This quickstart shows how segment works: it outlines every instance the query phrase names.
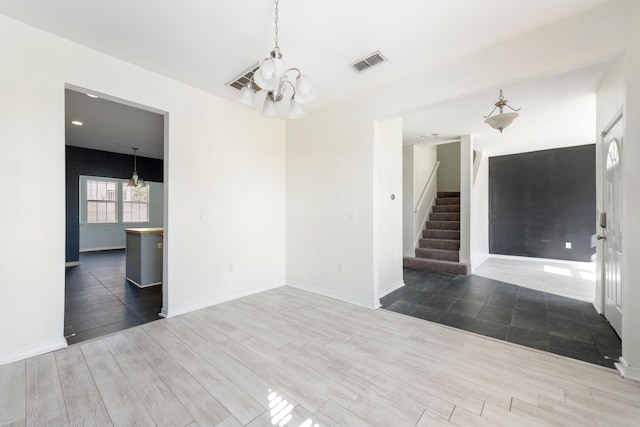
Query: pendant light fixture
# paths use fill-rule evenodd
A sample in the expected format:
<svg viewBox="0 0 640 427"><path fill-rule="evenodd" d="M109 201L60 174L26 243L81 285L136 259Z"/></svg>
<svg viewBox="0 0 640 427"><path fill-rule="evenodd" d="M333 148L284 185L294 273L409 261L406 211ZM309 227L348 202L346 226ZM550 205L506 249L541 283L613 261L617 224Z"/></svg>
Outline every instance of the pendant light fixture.
<svg viewBox="0 0 640 427"><path fill-rule="evenodd" d="M139 148L133 148L134 152L134 164L132 177L130 179L127 185L129 187L146 187L147 185L145 181L141 178L138 176L137 169L137 152Z"/></svg>
<svg viewBox="0 0 640 427"><path fill-rule="evenodd" d="M282 60L282 55L278 43L278 6L279 0L275 0L275 46L268 57L264 59L248 83L241 89L237 102L246 107L253 109L255 93L264 91L266 95L263 106L262 115L266 117L276 117L276 104L288 97L290 101L288 117L293 119L306 116L301 106L314 100L316 95L307 77L297 68L286 68ZM290 74L295 75L295 84L290 78ZM288 87L292 91L285 91Z"/></svg>
<svg viewBox="0 0 640 427"><path fill-rule="evenodd" d="M489 124L492 128L497 129L502 133L504 128L508 127L519 115L517 112L522 108L515 109L508 105L507 101L504 97L501 88L499 97L492 111L486 116L482 116L486 119L485 123ZM503 113L503 109L505 106L514 111L514 112ZM499 114L491 116L497 107L499 110Z"/></svg>

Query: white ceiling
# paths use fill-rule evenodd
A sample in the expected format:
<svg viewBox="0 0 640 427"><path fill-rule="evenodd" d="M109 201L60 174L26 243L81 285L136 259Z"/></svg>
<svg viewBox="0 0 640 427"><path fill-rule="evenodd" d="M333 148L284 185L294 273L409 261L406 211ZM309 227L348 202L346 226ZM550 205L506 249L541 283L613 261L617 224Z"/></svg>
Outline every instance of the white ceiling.
<svg viewBox="0 0 640 427"><path fill-rule="evenodd" d="M133 154L133 148L139 148L138 156L162 159L164 152L164 117L165 116L101 98L90 98L87 94L66 89L65 94L65 143L68 145L124 154ZM70 123L76 120L82 122L83 126L76 126Z"/></svg>
<svg viewBox="0 0 640 427"><path fill-rule="evenodd" d="M313 111L453 59L573 15L604 3L609 0L548 0L524 1L502 0L405 0L400 2L361 0L290 1L282 0L280 4L280 45L287 65L297 67L310 77L319 97L306 109ZM179 2L164 0L121 0L99 1L75 0L0 0L0 13L4 14L94 49L229 99L235 99L237 91L224 85L242 71L267 55L273 46L273 2L269 0L236 0L232 1L186 0ZM558 76L504 89L506 96L515 107L523 107L521 118L502 136L516 138L518 126L527 138L540 138L547 123L526 124L535 117L567 117L567 112L582 111L589 93L595 91L592 76L583 75L582 84L564 92L563 81L573 82L572 76ZM419 112L406 117L407 137L428 133L452 134L477 133L476 141L489 147L488 127L478 117L489 112L498 93L476 93L440 106L433 106L421 116ZM347 65L379 49L390 61L358 75ZM602 68L595 67L592 71L602 74ZM563 136L571 132L564 130L557 134Z"/></svg>

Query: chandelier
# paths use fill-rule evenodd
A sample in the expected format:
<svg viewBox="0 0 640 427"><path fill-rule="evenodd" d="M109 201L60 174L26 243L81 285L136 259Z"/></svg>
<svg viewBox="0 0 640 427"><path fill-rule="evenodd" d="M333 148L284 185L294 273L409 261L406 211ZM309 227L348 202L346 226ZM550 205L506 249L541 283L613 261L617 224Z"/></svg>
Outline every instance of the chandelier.
<svg viewBox="0 0 640 427"><path fill-rule="evenodd" d="M520 111L521 108L515 109L508 105L507 100L503 96L502 90L501 88L499 97L492 111L486 116L482 116L486 119L485 123L489 124L492 128L497 129L502 133L503 129L509 126L519 115L516 111ZM503 113L503 109L505 106L515 112L511 112ZM499 110L499 114L491 116L497 107Z"/></svg>
<svg viewBox="0 0 640 427"><path fill-rule="evenodd" d="M147 185L145 181L140 177L138 176L137 169L137 152L139 148L133 148L134 152L134 164L132 176L129 180L127 186L128 187L146 187Z"/></svg>
<svg viewBox="0 0 640 427"><path fill-rule="evenodd" d="M268 57L261 61L259 67L246 85L241 89L237 102L242 105L254 109L254 99L256 92L265 92L266 96L263 104L262 115L266 117L277 117L276 104L287 98L290 100L288 117L294 119L306 116L302 106L314 100L316 95L307 77L297 68L286 68L282 60L282 55L278 43L278 4L279 0L275 0L275 46ZM291 79L291 75L295 76L295 85Z"/></svg>

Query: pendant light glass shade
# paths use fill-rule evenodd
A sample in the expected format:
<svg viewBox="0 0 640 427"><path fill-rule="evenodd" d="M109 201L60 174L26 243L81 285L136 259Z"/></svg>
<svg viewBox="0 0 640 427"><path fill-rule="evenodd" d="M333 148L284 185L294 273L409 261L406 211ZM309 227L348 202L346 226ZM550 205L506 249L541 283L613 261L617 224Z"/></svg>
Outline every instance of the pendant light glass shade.
<svg viewBox="0 0 640 427"><path fill-rule="evenodd" d="M485 123L489 124L492 128L497 129L502 133L503 129L507 127L512 123L514 119L520 115L517 113L513 112L511 113L505 113L489 117L485 121Z"/></svg>
<svg viewBox="0 0 640 427"><path fill-rule="evenodd" d="M296 101L302 104L308 103L314 100L316 96L315 92L308 78L303 75L299 75L296 80L295 91L295 95L294 97Z"/></svg>
<svg viewBox="0 0 640 427"><path fill-rule="evenodd" d="M302 105L294 99L291 99L290 104L290 111L288 117L292 119L296 119L301 118L306 116L306 114L302 107Z"/></svg>
<svg viewBox="0 0 640 427"><path fill-rule="evenodd" d="M261 115L265 117L275 118L277 115L276 104L271 99L267 98L266 98L264 102L262 114Z"/></svg>
<svg viewBox="0 0 640 427"><path fill-rule="evenodd" d="M237 100L238 104L249 109L254 109L254 98L255 92L248 86L246 86L241 89L239 97Z"/></svg>

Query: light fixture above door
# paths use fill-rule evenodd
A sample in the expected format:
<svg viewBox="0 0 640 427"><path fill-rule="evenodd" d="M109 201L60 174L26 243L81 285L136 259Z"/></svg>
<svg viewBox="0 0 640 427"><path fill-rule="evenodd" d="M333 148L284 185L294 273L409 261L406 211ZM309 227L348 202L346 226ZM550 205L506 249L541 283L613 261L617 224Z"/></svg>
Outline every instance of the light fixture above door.
<svg viewBox="0 0 640 427"><path fill-rule="evenodd" d="M139 148L132 148L134 151L134 164L132 176L129 181L127 185L129 187L146 187L146 183L142 178L138 176L137 169L137 152Z"/></svg>
<svg viewBox="0 0 640 427"><path fill-rule="evenodd" d="M303 117L307 114L303 111L302 106L314 100L316 96L308 78L297 68L286 68L282 60L282 55L278 43L278 4L279 0L275 0L275 46L268 57L263 60L247 84L241 89L237 102L241 105L253 109L255 93L264 91L266 95L261 115L268 117L277 117L276 105L287 97L290 101L288 117L294 119ZM295 75L295 85L289 77L290 73ZM287 88L291 89L291 95L285 97Z"/></svg>
<svg viewBox="0 0 640 427"><path fill-rule="evenodd" d="M508 101L504 97L501 88L499 97L492 111L486 116L482 116L486 119L485 123L489 124L492 128L497 129L502 133L504 128L508 127L519 115L517 112L522 108L515 109L508 105ZM507 107L515 112L511 112L503 113L503 107ZM496 109L499 109L499 114L491 116Z"/></svg>

